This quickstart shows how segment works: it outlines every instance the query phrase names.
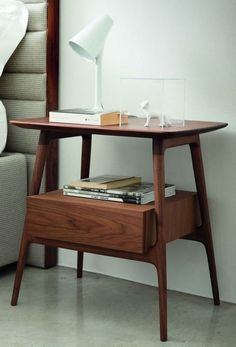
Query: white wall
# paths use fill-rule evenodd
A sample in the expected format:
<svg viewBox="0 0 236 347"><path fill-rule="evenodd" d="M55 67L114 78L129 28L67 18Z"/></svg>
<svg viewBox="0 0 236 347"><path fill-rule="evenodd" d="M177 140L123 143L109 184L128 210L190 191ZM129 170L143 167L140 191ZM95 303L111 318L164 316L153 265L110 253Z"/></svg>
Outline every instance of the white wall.
<svg viewBox="0 0 236 347"><path fill-rule="evenodd" d="M167 78L183 77L187 80L186 110L188 119L220 121L229 122L229 127L218 132L202 135L202 146L210 208L221 298L227 301L236 302L236 186L235 182L236 162L236 67L236 2L232 0L118 0L61 0L60 74L60 107L91 106L93 98L94 67L76 55L68 45L68 39L99 14L107 13L113 18L115 23L108 37L104 51L103 98L106 108L115 108L118 102L117 87L120 76ZM126 139L104 137L94 137L91 175L107 172L142 175L145 180L152 179L151 152L151 144L149 140ZM211 297L211 291L206 257L203 248L200 244L179 240L168 245L168 288L204 296ZM92 255L85 255L85 269L149 284L156 285L156 274L152 265ZM186 148L170 150L167 156L167 181L176 183L177 187L194 189L189 153ZM80 146L80 139L61 140L60 153L60 186L79 176ZM76 253L71 251L60 250L59 264L76 267Z"/></svg>

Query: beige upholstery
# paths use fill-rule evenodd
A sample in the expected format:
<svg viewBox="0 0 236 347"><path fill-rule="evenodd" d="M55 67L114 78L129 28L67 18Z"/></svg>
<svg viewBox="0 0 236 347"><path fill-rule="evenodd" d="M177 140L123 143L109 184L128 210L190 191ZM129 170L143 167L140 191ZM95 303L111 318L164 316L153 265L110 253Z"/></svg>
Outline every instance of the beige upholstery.
<svg viewBox="0 0 236 347"><path fill-rule="evenodd" d="M45 55L46 53L46 31L42 31L38 32L27 32L26 36L19 46L7 65L5 71L9 73L15 72L34 73L45 73L46 69Z"/></svg>
<svg viewBox="0 0 236 347"><path fill-rule="evenodd" d="M16 128L18 127L9 126L8 133L7 150L11 152L18 151L16 152L31 153L31 154L35 153L38 140L38 131L31 131L24 129ZM46 102L44 101L17 100L16 100L4 100L4 104L7 110L9 116L10 113L12 119L23 118L27 118L26 117L30 118L38 114L45 114ZM22 111L24 115L22 116Z"/></svg>
<svg viewBox="0 0 236 347"><path fill-rule="evenodd" d="M28 117L38 117L45 116L46 112L46 44L47 22L47 2L42 0L24 0L29 10L29 21L26 35L8 62L0 79L0 97L7 111L8 119L14 119ZM0 158L0 266L4 265L17 261L19 249L19 244L23 227L27 189L29 184L35 157L36 146L38 141L38 132L34 131L21 129L10 125L9 127L6 151ZM41 246L36 246L32 245L28 262L38 266L44 266L44 248Z"/></svg>
<svg viewBox="0 0 236 347"><path fill-rule="evenodd" d="M3 99L27 100L36 101L41 101L45 100L46 94L45 86L46 82L46 74L41 74L19 73L6 73L1 77L0 88Z"/></svg>
<svg viewBox="0 0 236 347"><path fill-rule="evenodd" d="M25 208L25 198L27 190L26 173L26 157L22 154L8 154L6 153L0 157L0 190L1 194L0 201L0 266L6 265L16 261L17 260L19 247L24 220Z"/></svg>

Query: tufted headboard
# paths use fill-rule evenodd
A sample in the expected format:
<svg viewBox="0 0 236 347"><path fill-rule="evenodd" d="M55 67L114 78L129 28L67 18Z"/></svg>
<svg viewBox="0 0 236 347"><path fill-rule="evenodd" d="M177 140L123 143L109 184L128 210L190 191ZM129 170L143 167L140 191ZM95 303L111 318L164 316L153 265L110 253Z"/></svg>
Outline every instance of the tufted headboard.
<svg viewBox="0 0 236 347"><path fill-rule="evenodd" d="M0 97L7 111L8 119L13 119L29 117L29 118L47 116L50 109L56 109L58 105L58 45L59 35L58 31L59 15L59 0L20 0L25 3L29 11L29 20L26 35L17 48L5 67L4 72L0 80ZM27 161L27 178L29 183L33 167L38 139L38 132L33 130L27 130L9 125L7 143L5 151L10 153L15 152L24 154ZM46 167L44 177L43 190L51 190L57 188L57 161L58 153L56 140L52 145ZM42 250L40 245L40 248L30 252L32 261L36 265L49 267L55 264L56 260L56 250L49 248Z"/></svg>

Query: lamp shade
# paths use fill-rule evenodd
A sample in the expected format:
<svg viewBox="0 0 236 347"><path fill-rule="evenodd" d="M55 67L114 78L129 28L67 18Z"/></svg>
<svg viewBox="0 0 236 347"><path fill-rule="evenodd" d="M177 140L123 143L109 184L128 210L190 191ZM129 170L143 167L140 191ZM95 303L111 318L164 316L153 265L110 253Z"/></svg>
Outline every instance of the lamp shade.
<svg viewBox="0 0 236 347"><path fill-rule="evenodd" d="M102 15L89 24L77 34L69 40L71 47L80 55L89 61L96 62L96 59L102 51L103 49L106 37L114 21L107 15Z"/></svg>

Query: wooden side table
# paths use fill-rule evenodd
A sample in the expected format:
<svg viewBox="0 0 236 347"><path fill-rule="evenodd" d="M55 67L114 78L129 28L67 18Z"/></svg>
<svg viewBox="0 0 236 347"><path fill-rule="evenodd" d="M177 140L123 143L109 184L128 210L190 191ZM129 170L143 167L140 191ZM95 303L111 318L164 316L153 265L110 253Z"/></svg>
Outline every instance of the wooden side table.
<svg viewBox="0 0 236 347"><path fill-rule="evenodd" d="M214 304L220 305L215 262L205 182L199 135L211 131L226 127L227 123L187 121L184 127L178 127L160 128L157 121L152 120L150 127L143 127L143 120L137 119L131 119L128 125L121 126L90 126L56 123L51 123L45 118L12 121L11 123L20 127L40 130L40 135L30 192L27 202L27 210L11 304L16 306L18 298L27 250L30 243L36 243L76 250L78 251L78 264L77 273L78 277L82 277L83 259L83 252L87 252L153 263L157 270L159 289L160 337L162 341L167 341L167 286L166 263L166 244L172 240L183 238L201 242L205 246L210 273ZM50 143L54 139L78 136L82 136L82 149L81 178L88 177L90 165L92 134L133 137L150 138L152 142L154 188L155 194L155 202L145 205L136 205L63 196L61 190L46 193L38 195L43 171ZM177 192L175 197L165 198L164 187L165 183L164 162L165 149L183 145L189 145L191 154L197 192ZM197 218L197 204L200 212L200 224Z"/></svg>

